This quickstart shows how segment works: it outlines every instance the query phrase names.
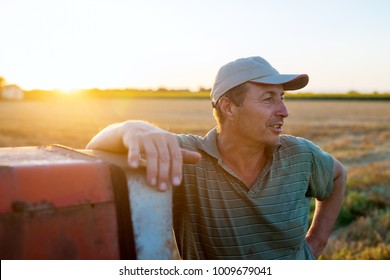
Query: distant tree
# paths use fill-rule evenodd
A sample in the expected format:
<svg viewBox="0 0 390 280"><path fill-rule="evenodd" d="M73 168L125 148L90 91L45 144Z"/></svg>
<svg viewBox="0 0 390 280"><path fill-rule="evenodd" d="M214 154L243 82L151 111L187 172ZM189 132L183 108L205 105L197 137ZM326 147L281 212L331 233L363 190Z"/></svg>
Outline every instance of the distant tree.
<svg viewBox="0 0 390 280"><path fill-rule="evenodd" d="M199 92L207 92L211 91L211 88L208 88L200 87L198 91Z"/></svg>
<svg viewBox="0 0 390 280"><path fill-rule="evenodd" d="M360 93L358 91L352 90L347 93L347 94L351 96L355 95L359 95Z"/></svg>
<svg viewBox="0 0 390 280"><path fill-rule="evenodd" d="M155 91L160 92L164 92L168 91L168 89L164 87L160 87Z"/></svg>

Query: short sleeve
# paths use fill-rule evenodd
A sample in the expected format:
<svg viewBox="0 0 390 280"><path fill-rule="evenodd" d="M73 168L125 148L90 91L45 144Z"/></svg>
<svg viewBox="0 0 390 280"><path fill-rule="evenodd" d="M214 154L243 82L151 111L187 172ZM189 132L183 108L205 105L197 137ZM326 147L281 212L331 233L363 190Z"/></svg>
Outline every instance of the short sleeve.
<svg viewBox="0 0 390 280"><path fill-rule="evenodd" d="M184 149L195 151L197 151L197 142L199 141L199 137L197 136L185 134L176 134L176 137L180 147Z"/></svg>
<svg viewBox="0 0 390 280"><path fill-rule="evenodd" d="M308 140L308 144L311 151L312 157L311 172L308 191L307 195L318 199L319 200L323 200L327 198L331 193L333 189L334 165L334 160L332 156L324 151L313 143Z"/></svg>

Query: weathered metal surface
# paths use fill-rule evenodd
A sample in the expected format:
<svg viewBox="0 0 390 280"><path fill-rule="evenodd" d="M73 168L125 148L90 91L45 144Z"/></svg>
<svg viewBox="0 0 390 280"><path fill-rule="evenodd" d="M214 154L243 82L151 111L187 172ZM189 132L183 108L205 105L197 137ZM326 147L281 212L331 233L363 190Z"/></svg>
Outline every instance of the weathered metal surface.
<svg viewBox="0 0 390 280"><path fill-rule="evenodd" d="M27 147L23 148L0 148L0 259L120 259L114 197L110 177L110 171L104 162L57 146L53 151L52 147Z"/></svg>
<svg viewBox="0 0 390 280"><path fill-rule="evenodd" d="M68 260L77 259L88 259L99 260L120 259L119 245L117 241L117 229L116 220L111 217L115 217L115 206L111 203L105 203L94 205L85 205L73 207L60 208L42 211L33 211L17 213L0 214L0 259L64 259Z"/></svg>
<svg viewBox="0 0 390 280"><path fill-rule="evenodd" d="M177 249L172 230L172 190L170 189L165 192L157 191L155 187L150 187L146 181L145 170L142 168L135 170L128 167L126 156L107 153L100 151L83 151L91 154L122 167L126 175L128 183L131 211L135 241L138 259L148 260L149 259L159 260L174 259L178 258Z"/></svg>
<svg viewBox="0 0 390 280"><path fill-rule="evenodd" d="M172 199L171 190L163 193L159 192L154 188L147 185L145 178L144 172L138 174L134 172L128 175L128 184L130 196L130 204L131 208L137 254L139 259L156 259L161 260L168 259L172 259L174 256L175 243L173 238L172 225Z"/></svg>
<svg viewBox="0 0 390 280"><path fill-rule="evenodd" d="M77 159L51 151L42 147L30 147L21 149L9 148L0 148L0 212L12 211L16 203L23 204L37 205L44 203L48 203L56 207L66 207L70 205L81 205L87 203L91 204L96 203L101 203L113 200L112 188L110 180L110 173L105 163L101 160L89 159L82 155Z"/></svg>
<svg viewBox="0 0 390 280"><path fill-rule="evenodd" d="M178 257L172 231L172 214L171 191L160 192L146 183L143 169L130 170L127 165L126 156L96 151L83 150L78 152L73 150L55 146L41 147L0 148L0 259L117 259L121 257L118 239L117 209L115 205L112 182L107 162L120 166L126 175L131 209L131 217L137 254L137 259L172 259ZM128 238L134 238L130 233Z"/></svg>

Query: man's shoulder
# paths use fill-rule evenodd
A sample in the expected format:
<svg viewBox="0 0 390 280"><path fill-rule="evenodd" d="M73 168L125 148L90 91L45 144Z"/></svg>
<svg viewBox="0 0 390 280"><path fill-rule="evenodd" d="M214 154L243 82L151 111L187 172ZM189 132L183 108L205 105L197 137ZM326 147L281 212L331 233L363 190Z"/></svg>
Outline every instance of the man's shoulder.
<svg viewBox="0 0 390 280"><path fill-rule="evenodd" d="M299 137L288 135L284 135L280 137L280 143L279 141L280 147L279 152L283 153L287 153L287 155L296 154L309 154L313 156L315 156L326 155L331 156L323 150L318 145L311 141L307 139Z"/></svg>
<svg viewBox="0 0 390 280"><path fill-rule="evenodd" d="M188 149L191 148L197 148L204 139L203 137L197 135L187 134L177 134L177 138L179 142L181 147L184 148Z"/></svg>
<svg viewBox="0 0 390 280"><path fill-rule="evenodd" d="M281 135L280 138L280 144L283 145L310 145L312 142L310 140L300 137L289 135Z"/></svg>
<svg viewBox="0 0 390 280"><path fill-rule="evenodd" d="M288 135L281 135L279 143L282 150L298 150L303 151L310 152L315 144L309 140L304 138Z"/></svg>

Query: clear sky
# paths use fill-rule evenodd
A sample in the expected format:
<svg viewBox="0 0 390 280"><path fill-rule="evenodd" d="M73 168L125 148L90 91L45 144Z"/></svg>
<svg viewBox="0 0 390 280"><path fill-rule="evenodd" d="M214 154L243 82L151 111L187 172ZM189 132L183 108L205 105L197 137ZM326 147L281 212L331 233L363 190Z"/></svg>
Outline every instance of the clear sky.
<svg viewBox="0 0 390 280"><path fill-rule="evenodd" d="M344 92L352 90L363 92L390 92L390 1L386 0L230 0L30 0L0 0L0 75L9 83L15 83L25 89L45 89L120 88L128 87L135 88L186 88L211 87L216 73L223 64L240 57L259 55L265 58L281 73L308 73L311 81L304 91L323 92Z"/></svg>

